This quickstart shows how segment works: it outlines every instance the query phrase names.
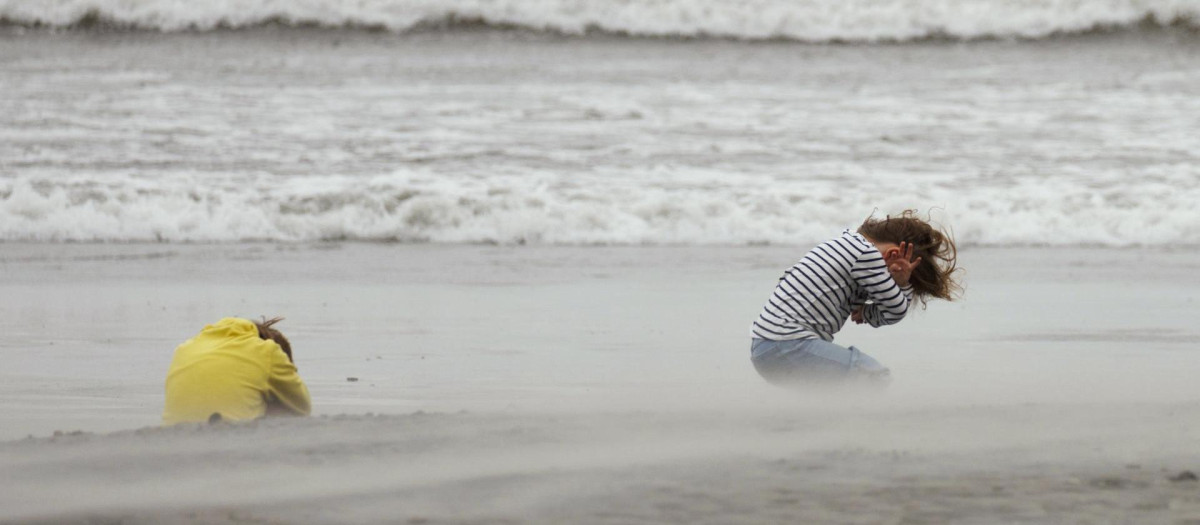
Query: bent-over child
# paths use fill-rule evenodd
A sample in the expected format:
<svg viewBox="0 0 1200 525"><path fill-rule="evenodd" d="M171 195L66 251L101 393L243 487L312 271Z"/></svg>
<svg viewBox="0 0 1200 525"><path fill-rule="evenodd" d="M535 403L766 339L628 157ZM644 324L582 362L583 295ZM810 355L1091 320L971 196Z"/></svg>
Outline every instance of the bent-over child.
<svg viewBox="0 0 1200 525"><path fill-rule="evenodd" d="M200 333L177 347L166 379L163 421L166 425L188 422L209 422L217 420L240 421L255 419L268 415L308 415L312 409L309 393L293 362L290 343L274 326L281 318L258 322L237 318L224 318L214 324L205 326Z"/></svg>
<svg viewBox="0 0 1200 525"><path fill-rule="evenodd" d="M758 373L769 382L785 385L801 385L807 382L863 376L884 380L889 379L889 370L854 346L844 347L833 343L834 336L848 319L876 327L897 323L904 318L915 300L923 305L932 297L951 301L960 288L956 280L956 246L950 236L917 217L915 211L908 210L896 217L869 218L854 232L847 229L838 237L818 245L784 273L760 314L751 327L751 359Z"/></svg>

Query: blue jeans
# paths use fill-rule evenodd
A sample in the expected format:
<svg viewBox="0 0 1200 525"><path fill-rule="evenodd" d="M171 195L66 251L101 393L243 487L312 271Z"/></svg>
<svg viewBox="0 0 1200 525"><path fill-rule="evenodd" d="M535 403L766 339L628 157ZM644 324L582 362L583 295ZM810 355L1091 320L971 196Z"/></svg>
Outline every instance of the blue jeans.
<svg viewBox="0 0 1200 525"><path fill-rule="evenodd" d="M874 359L853 346L847 348L819 339L778 341L752 338L751 359L758 373L765 379L773 384L790 385L836 381L857 377L864 377L886 381L890 379L889 370Z"/></svg>

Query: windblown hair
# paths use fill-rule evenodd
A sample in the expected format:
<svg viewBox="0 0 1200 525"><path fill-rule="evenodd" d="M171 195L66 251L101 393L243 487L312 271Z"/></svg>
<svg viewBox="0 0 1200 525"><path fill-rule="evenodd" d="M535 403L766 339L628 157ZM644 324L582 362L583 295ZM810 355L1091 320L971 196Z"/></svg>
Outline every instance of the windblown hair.
<svg viewBox="0 0 1200 525"><path fill-rule="evenodd" d="M294 362L289 341L284 335L272 326L285 319L281 317L277 317L267 320L263 315L263 320L254 322L257 327L259 337L264 340L271 340L277 343L288 357L290 361Z"/></svg>
<svg viewBox="0 0 1200 525"><path fill-rule="evenodd" d="M956 264L957 249L951 234L936 228L926 221L918 217L916 210L906 210L897 216L887 216L883 219L869 217L858 229L858 233L874 241L895 243L906 242L913 245L913 256L921 258L921 263L914 268L910 280L913 290L913 295L924 307L930 298L935 298L952 301L960 295L962 289L955 274L960 270Z"/></svg>

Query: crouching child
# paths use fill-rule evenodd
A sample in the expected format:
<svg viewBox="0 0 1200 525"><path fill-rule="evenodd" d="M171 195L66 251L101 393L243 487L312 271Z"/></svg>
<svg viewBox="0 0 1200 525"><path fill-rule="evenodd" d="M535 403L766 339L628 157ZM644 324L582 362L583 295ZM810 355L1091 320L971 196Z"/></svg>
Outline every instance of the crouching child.
<svg viewBox="0 0 1200 525"><path fill-rule="evenodd" d="M259 322L236 318L226 318L205 327L200 333L177 347L166 379L163 424L168 425L189 422L238 421L252 420L268 415L308 415L311 411L311 398L293 362L290 342L272 326L282 319L276 318Z"/></svg>

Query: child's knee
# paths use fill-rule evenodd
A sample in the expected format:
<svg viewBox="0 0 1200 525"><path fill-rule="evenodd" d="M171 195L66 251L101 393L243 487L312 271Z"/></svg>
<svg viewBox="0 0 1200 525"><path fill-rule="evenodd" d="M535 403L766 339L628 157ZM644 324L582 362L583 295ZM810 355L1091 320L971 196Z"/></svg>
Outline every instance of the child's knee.
<svg viewBox="0 0 1200 525"><path fill-rule="evenodd" d="M850 348L854 355L854 360L850 369L866 373L879 374L886 374L890 372L888 368L872 357L860 351L857 347L851 346Z"/></svg>

